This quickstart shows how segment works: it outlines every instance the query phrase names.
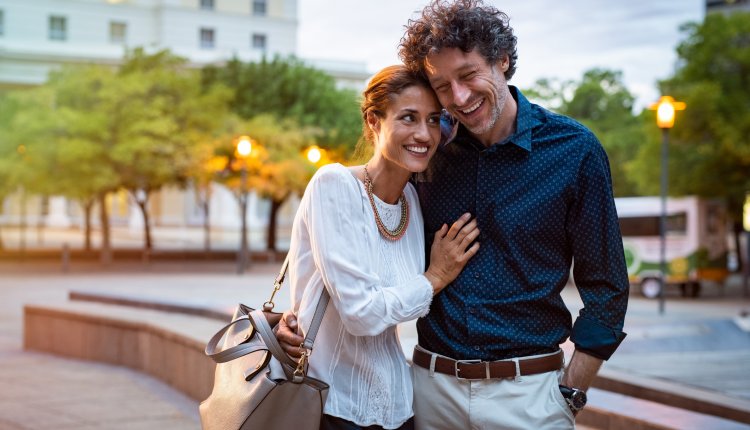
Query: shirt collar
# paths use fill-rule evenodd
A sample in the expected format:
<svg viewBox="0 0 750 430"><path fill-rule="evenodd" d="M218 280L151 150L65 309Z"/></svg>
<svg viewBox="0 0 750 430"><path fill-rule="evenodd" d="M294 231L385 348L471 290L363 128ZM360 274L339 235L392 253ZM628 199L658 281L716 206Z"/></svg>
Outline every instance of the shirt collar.
<svg viewBox="0 0 750 430"><path fill-rule="evenodd" d="M518 88L509 85L509 89L512 96L517 103L517 111L515 133L504 140L494 145L502 145L511 143L524 149L530 152L532 149L532 132L533 128L542 123L534 114L532 105L525 97ZM467 139L473 141L470 137L468 132L463 125L459 124L457 135L455 140L463 140Z"/></svg>
<svg viewBox="0 0 750 430"><path fill-rule="evenodd" d="M523 95L520 90L513 86L509 86L510 91L517 103L518 107L516 121L516 132L506 140L515 144L520 147L525 149L530 152L532 149L532 129L542 123L534 114L531 103Z"/></svg>

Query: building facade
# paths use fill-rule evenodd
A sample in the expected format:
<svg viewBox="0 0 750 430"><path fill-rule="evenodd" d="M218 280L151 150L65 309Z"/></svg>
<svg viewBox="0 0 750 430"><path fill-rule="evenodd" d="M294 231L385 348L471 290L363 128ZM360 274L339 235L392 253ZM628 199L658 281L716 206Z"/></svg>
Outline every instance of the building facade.
<svg viewBox="0 0 750 430"><path fill-rule="evenodd" d="M721 13L731 13L735 12L740 11L750 12L750 0L706 0L706 13L720 12Z"/></svg>

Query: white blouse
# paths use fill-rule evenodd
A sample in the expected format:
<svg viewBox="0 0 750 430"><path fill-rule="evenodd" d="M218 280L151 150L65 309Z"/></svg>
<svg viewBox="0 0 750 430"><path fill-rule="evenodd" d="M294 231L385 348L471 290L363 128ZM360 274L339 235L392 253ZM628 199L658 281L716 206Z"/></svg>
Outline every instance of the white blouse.
<svg viewBox="0 0 750 430"><path fill-rule="evenodd" d="M398 339L396 324L427 315L432 298L432 286L423 275L425 262L423 223L420 207L414 187L408 183L404 191L409 207L410 218L406 233L399 241L389 241L381 237L363 184L345 166L334 164L320 168L308 185L293 224L290 252L289 280L291 285L292 305L304 333L309 326L323 287L328 289L331 299L316 339L310 361L309 375L327 382L331 386L323 413L351 421L361 426L379 425L387 429L397 428L412 416L412 388L409 370ZM400 220L400 204L390 205L375 197L380 215L387 228L394 229Z"/></svg>

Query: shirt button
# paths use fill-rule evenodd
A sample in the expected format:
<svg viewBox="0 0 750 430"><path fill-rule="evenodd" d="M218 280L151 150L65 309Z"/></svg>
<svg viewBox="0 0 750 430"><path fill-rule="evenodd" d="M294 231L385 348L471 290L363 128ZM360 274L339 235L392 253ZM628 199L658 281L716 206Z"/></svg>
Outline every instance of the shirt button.
<svg viewBox="0 0 750 430"><path fill-rule="evenodd" d="M485 199L485 195L486 196L484 193L480 193L479 195L480 199Z"/></svg>
<svg viewBox="0 0 750 430"><path fill-rule="evenodd" d="M480 346L474 346L474 350L478 351L480 350Z"/></svg>
<svg viewBox="0 0 750 430"><path fill-rule="evenodd" d="M480 273L475 273L474 276L475 279L480 279L481 277Z"/></svg>
<svg viewBox="0 0 750 430"><path fill-rule="evenodd" d="M471 314L476 314L476 310L474 309L470 309L469 312Z"/></svg>

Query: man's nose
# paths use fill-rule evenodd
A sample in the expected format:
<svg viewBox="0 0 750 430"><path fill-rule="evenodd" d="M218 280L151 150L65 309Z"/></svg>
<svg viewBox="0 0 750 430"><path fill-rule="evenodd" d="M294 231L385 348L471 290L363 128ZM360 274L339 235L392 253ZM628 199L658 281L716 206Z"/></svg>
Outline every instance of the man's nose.
<svg viewBox="0 0 750 430"><path fill-rule="evenodd" d="M462 107L469 101L470 96L471 92L467 86L459 82L455 82L450 85L452 86L453 100L454 105Z"/></svg>

